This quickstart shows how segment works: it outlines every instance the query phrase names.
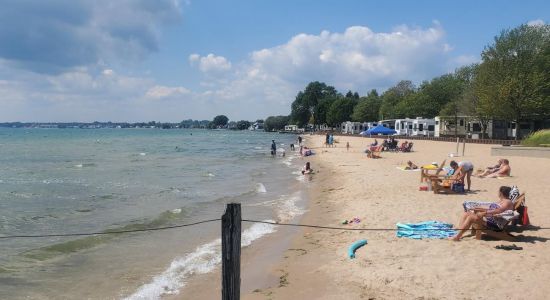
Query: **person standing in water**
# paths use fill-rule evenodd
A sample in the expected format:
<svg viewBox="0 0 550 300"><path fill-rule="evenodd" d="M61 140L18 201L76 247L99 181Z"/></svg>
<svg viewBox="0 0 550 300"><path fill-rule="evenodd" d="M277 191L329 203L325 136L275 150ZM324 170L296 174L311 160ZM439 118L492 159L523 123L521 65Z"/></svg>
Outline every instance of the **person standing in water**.
<svg viewBox="0 0 550 300"><path fill-rule="evenodd" d="M298 146L302 146L302 137L300 136L298 136Z"/></svg>
<svg viewBox="0 0 550 300"><path fill-rule="evenodd" d="M276 155L276 145L275 140L272 140L271 149L271 155L274 156Z"/></svg>

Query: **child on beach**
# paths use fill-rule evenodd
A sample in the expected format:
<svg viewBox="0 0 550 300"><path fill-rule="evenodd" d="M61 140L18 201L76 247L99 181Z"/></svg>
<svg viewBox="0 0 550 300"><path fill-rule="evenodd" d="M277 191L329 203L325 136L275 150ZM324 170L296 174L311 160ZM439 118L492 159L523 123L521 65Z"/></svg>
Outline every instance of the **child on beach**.
<svg viewBox="0 0 550 300"><path fill-rule="evenodd" d="M308 174L312 174L313 172L313 170L310 165L310 162L306 162L306 164L302 169L301 174L302 172L302 175Z"/></svg>
<svg viewBox="0 0 550 300"><path fill-rule="evenodd" d="M346 148L348 152L349 151L350 145L348 141L346 144Z"/></svg>

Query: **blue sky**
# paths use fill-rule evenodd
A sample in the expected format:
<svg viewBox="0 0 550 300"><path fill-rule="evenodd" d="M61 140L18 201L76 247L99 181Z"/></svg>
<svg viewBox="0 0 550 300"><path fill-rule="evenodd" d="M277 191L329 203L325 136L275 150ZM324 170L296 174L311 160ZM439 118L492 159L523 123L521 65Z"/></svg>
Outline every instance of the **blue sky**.
<svg viewBox="0 0 550 300"><path fill-rule="evenodd" d="M269 115L288 114L294 97L308 82L318 80L333 85L342 92L351 89L363 94L372 88L384 90L401 79L409 79L416 83L453 70L462 65L478 61L480 52L501 30L525 23L548 23L550 4L545 1L230 1L128 0L68 1L64 0L38 1L1 1L0 21L0 121L136 121L143 120L176 121L189 118L210 119L217 114L227 114L232 120L264 118Z"/></svg>

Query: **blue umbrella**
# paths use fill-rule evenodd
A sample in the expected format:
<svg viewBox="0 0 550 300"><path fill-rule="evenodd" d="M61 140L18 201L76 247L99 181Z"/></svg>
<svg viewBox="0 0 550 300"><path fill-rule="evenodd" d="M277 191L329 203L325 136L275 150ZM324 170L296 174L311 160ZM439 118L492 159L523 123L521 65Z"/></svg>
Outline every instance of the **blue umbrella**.
<svg viewBox="0 0 550 300"><path fill-rule="evenodd" d="M368 131L363 131L359 133L361 134L359 135L365 136L370 135L366 132Z"/></svg>
<svg viewBox="0 0 550 300"><path fill-rule="evenodd" d="M366 134L371 135L376 135L380 134L387 135L394 134L398 133L395 130L391 129L390 129L381 125L378 125L377 127L371 128L366 131Z"/></svg>

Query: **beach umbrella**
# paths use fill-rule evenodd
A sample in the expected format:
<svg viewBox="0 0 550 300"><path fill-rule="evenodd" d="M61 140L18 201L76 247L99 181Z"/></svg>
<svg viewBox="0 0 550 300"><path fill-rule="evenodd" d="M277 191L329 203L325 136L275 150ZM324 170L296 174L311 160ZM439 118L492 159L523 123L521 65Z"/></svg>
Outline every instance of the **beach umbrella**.
<svg viewBox="0 0 550 300"><path fill-rule="evenodd" d="M370 135L366 132L368 131L363 131L359 133L361 134L359 135L365 136Z"/></svg>
<svg viewBox="0 0 550 300"><path fill-rule="evenodd" d="M377 134L388 135L394 134L398 133L394 130L380 125L377 126L369 129L365 132L369 135L379 135Z"/></svg>

